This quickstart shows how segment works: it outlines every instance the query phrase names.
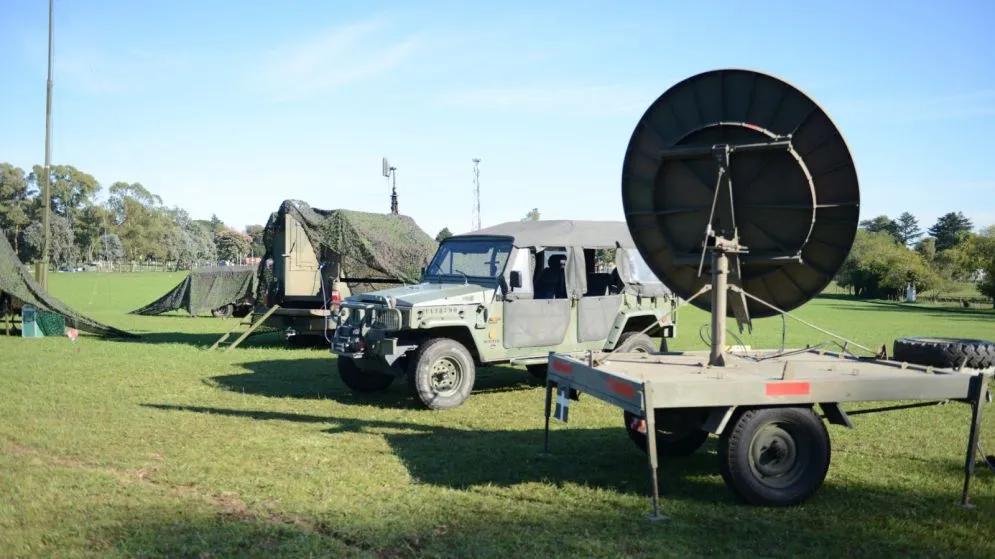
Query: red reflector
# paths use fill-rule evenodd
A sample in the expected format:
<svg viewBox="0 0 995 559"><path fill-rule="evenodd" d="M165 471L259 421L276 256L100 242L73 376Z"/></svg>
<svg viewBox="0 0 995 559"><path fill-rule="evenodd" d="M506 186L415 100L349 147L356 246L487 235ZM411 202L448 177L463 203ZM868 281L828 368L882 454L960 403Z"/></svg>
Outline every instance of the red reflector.
<svg viewBox="0 0 995 559"><path fill-rule="evenodd" d="M627 383L609 378L606 381L610 390L614 393L621 396L629 398L633 397L635 394L635 388L631 385Z"/></svg>
<svg viewBox="0 0 995 559"><path fill-rule="evenodd" d="M766 384L766 396L800 396L810 394L810 382L775 382Z"/></svg>
<svg viewBox="0 0 995 559"><path fill-rule="evenodd" d="M341 298L340 294L338 290L333 289L331 292L330 302L341 302Z"/></svg>
<svg viewBox="0 0 995 559"><path fill-rule="evenodd" d="M568 374L572 374L573 370L572 365L558 360L553 360L550 364L551 368L555 371Z"/></svg>

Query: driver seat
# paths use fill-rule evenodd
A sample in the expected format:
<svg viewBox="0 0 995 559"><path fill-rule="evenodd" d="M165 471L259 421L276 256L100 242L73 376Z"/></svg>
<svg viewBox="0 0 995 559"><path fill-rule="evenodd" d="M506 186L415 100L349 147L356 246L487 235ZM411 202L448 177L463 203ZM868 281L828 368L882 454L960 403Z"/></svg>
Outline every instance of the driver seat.
<svg viewBox="0 0 995 559"><path fill-rule="evenodd" d="M537 281L535 298L540 299L566 298L565 273L565 267L566 255L559 254L550 257L548 266L541 271Z"/></svg>

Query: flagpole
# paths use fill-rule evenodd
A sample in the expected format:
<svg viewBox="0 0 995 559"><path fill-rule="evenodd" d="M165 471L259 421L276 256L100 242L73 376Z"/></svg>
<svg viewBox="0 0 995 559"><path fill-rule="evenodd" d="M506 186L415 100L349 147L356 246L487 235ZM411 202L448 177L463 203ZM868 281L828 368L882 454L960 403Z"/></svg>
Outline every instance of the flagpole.
<svg viewBox="0 0 995 559"><path fill-rule="evenodd" d="M50 256L50 229L51 199L50 179L51 123L52 86L53 34L53 0L49 0L48 51L48 69L46 99L46 118L44 175L43 196L43 246L40 267L37 274L40 285L47 290L47 281Z"/></svg>

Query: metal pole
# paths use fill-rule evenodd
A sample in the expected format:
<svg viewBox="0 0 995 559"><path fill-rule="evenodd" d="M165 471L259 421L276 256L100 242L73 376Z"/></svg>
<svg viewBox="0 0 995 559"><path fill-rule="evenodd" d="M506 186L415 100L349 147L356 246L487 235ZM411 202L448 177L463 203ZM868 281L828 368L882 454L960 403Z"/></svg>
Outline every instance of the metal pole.
<svg viewBox="0 0 995 559"><path fill-rule="evenodd" d="M51 124L52 80L53 32L53 0L49 0L48 64L47 88L46 97L46 118L45 149L43 197L44 202L43 209L43 244L41 260L41 264L36 274L41 287L47 290L47 275L50 257L50 202L51 196L50 181Z"/></svg>
<svg viewBox="0 0 995 559"><path fill-rule="evenodd" d="M712 257L712 298L713 302L711 316L711 322L712 332L709 364L715 366L724 366L724 351L726 340L727 287L728 256L720 250L714 250Z"/></svg>

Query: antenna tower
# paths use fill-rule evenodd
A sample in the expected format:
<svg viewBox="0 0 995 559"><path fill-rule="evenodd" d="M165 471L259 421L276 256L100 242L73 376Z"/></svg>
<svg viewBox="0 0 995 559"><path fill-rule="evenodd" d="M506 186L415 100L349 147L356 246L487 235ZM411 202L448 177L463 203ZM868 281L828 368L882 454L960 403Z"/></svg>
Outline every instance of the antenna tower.
<svg viewBox="0 0 995 559"><path fill-rule="evenodd" d="M388 184L392 184L391 203L391 214L398 215L398 199L396 189L396 172L397 168L389 164L388 160L385 156L382 160L382 173L385 178L387 178Z"/></svg>
<svg viewBox="0 0 995 559"><path fill-rule="evenodd" d="M479 162L482 161L478 158L473 158L474 168L474 205L472 230L476 231L481 228L480 199L479 172Z"/></svg>

